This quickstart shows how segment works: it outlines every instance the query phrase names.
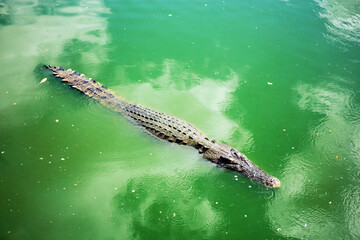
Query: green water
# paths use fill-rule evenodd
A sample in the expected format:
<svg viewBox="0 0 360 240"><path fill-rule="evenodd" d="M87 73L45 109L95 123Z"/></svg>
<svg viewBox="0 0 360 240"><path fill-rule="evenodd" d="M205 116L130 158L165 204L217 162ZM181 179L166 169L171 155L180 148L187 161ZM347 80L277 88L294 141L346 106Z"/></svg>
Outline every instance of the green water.
<svg viewBox="0 0 360 240"><path fill-rule="evenodd" d="M278 1L261 0L253 1L168 1L62 0L56 1L36 0L0 0L0 239L244 239L360 239L360 3L354 0ZM209 136L237 148L263 169L281 180L282 188L269 190L235 173L217 167L202 158L194 149L157 140L111 111L62 84L42 68L42 64L52 64L74 69L97 80L128 100L177 116L190 122ZM45 76L49 81L38 85Z"/></svg>

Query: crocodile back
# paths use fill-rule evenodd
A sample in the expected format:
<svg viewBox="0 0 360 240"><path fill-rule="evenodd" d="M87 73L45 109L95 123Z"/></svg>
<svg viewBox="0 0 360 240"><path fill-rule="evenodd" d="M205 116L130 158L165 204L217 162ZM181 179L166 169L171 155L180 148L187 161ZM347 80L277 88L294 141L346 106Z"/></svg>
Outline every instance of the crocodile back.
<svg viewBox="0 0 360 240"><path fill-rule="evenodd" d="M163 113L138 105L130 104L124 108L124 113L137 123L142 126L151 133L156 136L162 139L180 144L192 146L198 149L204 145L198 145L199 141L200 142L206 141L207 137L203 135L200 131L187 122L183 120L173 116Z"/></svg>
<svg viewBox="0 0 360 240"><path fill-rule="evenodd" d="M144 128L149 132L159 138L180 144L192 146L198 149L201 153L207 150L212 144L207 137L189 123L179 118L138 105L131 104L121 98L98 82L90 78L86 78L84 74L79 73L70 69L67 70L60 67L48 65L46 67L51 70L56 77L61 78L63 82L67 82L71 87L98 101L105 106L113 110L121 113Z"/></svg>

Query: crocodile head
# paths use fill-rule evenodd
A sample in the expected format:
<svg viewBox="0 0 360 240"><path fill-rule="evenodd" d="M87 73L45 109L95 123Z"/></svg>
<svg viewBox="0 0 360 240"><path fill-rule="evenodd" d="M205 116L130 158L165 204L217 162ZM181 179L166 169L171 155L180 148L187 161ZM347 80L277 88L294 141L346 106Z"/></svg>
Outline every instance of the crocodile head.
<svg viewBox="0 0 360 240"><path fill-rule="evenodd" d="M227 145L222 143L218 143L214 148L210 148L204 155L204 157L209 159L215 163L216 163L222 167L238 172L254 181L262 184L269 188L279 188L281 184L280 180L277 178L268 174L262 170L256 165L249 160L246 156L237 150Z"/></svg>

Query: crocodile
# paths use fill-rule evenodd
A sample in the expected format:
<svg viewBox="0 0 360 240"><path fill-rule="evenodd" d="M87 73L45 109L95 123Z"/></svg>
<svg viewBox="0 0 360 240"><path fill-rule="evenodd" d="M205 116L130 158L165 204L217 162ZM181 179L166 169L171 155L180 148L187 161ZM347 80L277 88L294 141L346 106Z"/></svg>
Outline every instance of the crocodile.
<svg viewBox="0 0 360 240"><path fill-rule="evenodd" d="M69 69L49 65L45 65L46 68L50 69L55 77L62 79L63 82L67 82L71 87L76 89L99 102L103 105L115 111L120 113L131 121L136 123L150 133L155 136L161 139L183 145L187 145L196 148L202 156L221 167L237 172L254 181L264 185L269 188L276 188L280 187L280 180L277 178L268 174L253 163L242 153L229 145L210 139L189 123L179 118L142 106L133 104L126 101L104 86L91 78L86 78L85 75Z"/></svg>

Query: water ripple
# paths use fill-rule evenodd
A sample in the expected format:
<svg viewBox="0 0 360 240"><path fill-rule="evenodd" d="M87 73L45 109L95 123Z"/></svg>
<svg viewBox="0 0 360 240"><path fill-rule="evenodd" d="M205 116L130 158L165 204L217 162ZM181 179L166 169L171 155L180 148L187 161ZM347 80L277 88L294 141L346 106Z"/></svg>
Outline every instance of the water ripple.
<svg viewBox="0 0 360 240"><path fill-rule="evenodd" d="M345 40L357 43L360 43L360 22L359 5L358 1L348 0L349 1L326 0L316 0L321 8L323 8L324 12L320 13L320 16L327 19L329 23L326 26L328 30L332 35L336 36L335 38L330 36L329 37L335 40L337 36Z"/></svg>
<svg viewBox="0 0 360 240"><path fill-rule="evenodd" d="M295 89L300 96L297 100L298 105L301 110L311 112L320 115L319 120L315 126L310 127L307 136L303 138L302 151L288 155L284 169L282 181L282 187L277 193L276 197L269 203L268 212L270 219L275 219L273 229L281 229L280 234L287 237L306 238L314 238L321 228L324 235L330 238L335 232L331 229L336 229L337 233L354 236L359 236L359 228L355 227L356 217L359 211L360 200L358 196L359 177L354 168L360 170L360 165L357 161L360 143L359 120L348 121L347 117L359 115L354 110L358 108L358 103L354 99L354 91L329 79L320 85L312 84L299 84ZM282 210L287 211L289 218L285 220L281 215Z"/></svg>

